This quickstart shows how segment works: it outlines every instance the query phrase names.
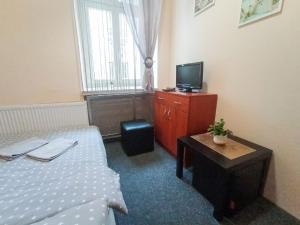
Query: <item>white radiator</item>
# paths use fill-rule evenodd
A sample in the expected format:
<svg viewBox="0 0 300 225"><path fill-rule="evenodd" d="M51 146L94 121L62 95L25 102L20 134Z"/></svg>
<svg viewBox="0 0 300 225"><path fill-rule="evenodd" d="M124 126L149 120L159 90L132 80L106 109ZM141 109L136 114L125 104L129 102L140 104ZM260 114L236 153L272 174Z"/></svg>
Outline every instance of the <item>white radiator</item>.
<svg viewBox="0 0 300 225"><path fill-rule="evenodd" d="M0 135L15 134L31 131L38 131L51 130L68 127L84 125L88 125L88 118L87 107L86 102L74 102L70 103L44 104L31 105L9 106L0 106Z"/></svg>

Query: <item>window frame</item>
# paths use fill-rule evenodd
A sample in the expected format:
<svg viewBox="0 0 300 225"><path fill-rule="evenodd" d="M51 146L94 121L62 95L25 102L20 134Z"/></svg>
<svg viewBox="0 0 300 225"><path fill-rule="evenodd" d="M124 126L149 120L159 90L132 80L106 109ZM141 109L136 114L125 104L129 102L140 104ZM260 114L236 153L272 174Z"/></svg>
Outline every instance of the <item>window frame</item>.
<svg viewBox="0 0 300 225"><path fill-rule="evenodd" d="M120 73L120 66L115 66L121 63L120 48L121 44L120 39L120 26L119 15L124 13L123 9L122 2L115 0L102 0L100 5L99 1L91 0L79 0L76 4L83 4L83 7L78 7L76 9L83 8L84 12L82 13L77 13L77 26L79 38L80 53L82 85L83 90L82 91L83 95L98 94L109 94L122 93L143 92L142 84L143 82L144 65L141 61L140 73L142 74L140 79L133 78L127 79L129 86L135 88L124 89L120 88L103 90L96 90L97 88L94 83L98 80L90 74L94 71L94 66L92 60L92 56L88 55L92 52L91 29L88 16L89 14L89 8L93 8L101 10L106 10L110 12L112 16L113 41L114 63L114 67L115 71L113 75L113 80L116 81L118 76ZM111 79L101 79L101 82L111 82ZM87 78L88 76L91 83L88 83ZM136 73L134 75L136 78Z"/></svg>

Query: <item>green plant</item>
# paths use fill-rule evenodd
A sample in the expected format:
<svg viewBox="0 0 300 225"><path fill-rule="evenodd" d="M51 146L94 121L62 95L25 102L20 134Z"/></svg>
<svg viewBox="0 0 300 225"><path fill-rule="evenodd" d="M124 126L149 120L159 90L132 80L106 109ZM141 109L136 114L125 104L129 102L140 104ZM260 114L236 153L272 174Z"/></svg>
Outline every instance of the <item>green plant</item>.
<svg viewBox="0 0 300 225"><path fill-rule="evenodd" d="M208 129L208 133L209 132L214 135L217 136L225 136L233 133L231 131L227 129L225 131L224 127L225 123L224 119L220 119L220 121L216 121L215 123L210 125Z"/></svg>

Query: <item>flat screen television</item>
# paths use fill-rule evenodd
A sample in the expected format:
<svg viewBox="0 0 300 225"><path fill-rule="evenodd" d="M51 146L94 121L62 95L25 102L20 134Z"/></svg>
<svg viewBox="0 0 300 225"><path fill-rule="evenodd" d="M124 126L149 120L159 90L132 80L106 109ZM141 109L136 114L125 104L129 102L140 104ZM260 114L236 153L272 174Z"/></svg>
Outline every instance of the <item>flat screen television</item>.
<svg viewBox="0 0 300 225"><path fill-rule="evenodd" d="M179 90L180 91L190 92L194 90L198 90L202 89L203 77L203 62L195 62L197 63L193 63L178 65L176 67L176 86Z"/></svg>

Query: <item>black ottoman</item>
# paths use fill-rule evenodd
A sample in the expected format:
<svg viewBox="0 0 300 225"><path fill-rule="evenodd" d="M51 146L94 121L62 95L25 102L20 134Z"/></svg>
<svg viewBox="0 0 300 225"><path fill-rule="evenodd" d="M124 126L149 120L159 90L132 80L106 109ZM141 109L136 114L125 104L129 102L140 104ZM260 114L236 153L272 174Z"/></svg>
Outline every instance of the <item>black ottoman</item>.
<svg viewBox="0 0 300 225"><path fill-rule="evenodd" d="M154 150L154 130L153 126L144 120L132 120L134 121L129 121L121 122L121 140L122 146L125 152L128 156L131 156L143 153L149 152Z"/></svg>

